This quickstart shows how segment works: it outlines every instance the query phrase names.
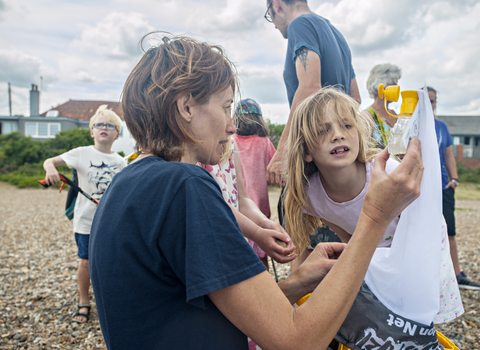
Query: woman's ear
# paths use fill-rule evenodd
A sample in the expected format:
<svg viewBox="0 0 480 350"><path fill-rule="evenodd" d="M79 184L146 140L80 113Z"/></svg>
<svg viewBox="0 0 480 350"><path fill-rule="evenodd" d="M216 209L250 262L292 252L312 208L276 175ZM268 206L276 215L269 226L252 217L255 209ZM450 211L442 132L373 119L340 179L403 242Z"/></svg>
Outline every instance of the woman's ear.
<svg viewBox="0 0 480 350"><path fill-rule="evenodd" d="M193 116L193 112L192 108L193 104L193 98L191 94L186 94L186 93L178 96L176 101L177 107L178 110L181 116L187 123L191 122Z"/></svg>

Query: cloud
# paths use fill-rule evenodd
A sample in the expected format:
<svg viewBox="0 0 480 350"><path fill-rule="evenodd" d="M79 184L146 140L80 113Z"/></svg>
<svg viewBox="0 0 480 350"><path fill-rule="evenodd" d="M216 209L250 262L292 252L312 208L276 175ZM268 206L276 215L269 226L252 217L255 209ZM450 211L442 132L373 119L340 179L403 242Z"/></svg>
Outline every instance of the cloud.
<svg viewBox="0 0 480 350"><path fill-rule="evenodd" d="M260 103L285 103L287 99L286 91L281 74L283 70L283 66L278 65L276 66L249 66L239 70L240 82L240 87L242 91L242 98L252 98L256 100Z"/></svg>
<svg viewBox="0 0 480 350"><path fill-rule="evenodd" d="M43 88L46 89L53 83L59 79L54 69L43 64L42 60L35 56L28 55L17 51L0 51L0 82L10 82L12 86L23 87L29 87L32 83L39 82L41 76L43 79Z"/></svg>
<svg viewBox="0 0 480 350"><path fill-rule="evenodd" d="M138 46L139 40L145 34L154 30L142 14L133 12L127 14L125 13L114 12L109 14L104 18L96 23L94 27L86 25L81 25L82 31L80 40L74 40L73 47L86 51L90 51L98 55L109 59L130 60L137 57L140 53Z"/></svg>
<svg viewBox="0 0 480 350"><path fill-rule="evenodd" d="M85 71L81 71L76 74L75 75L75 80L76 80L83 83L101 83L101 80L92 75Z"/></svg>
<svg viewBox="0 0 480 350"><path fill-rule="evenodd" d="M229 37L242 35L243 33L256 31L263 27L265 21L263 15L266 9L265 1L251 0L246 0L242 1L236 0L227 0L226 6L212 12L212 7L206 4L190 17L192 25L192 29L197 30L202 34L206 35L225 36ZM202 15L198 16L200 12Z"/></svg>
<svg viewBox="0 0 480 350"><path fill-rule="evenodd" d="M421 2L414 0L392 1L362 1L361 5L357 0L343 0L335 4L328 2L321 4L315 11L330 20L342 33L346 38L353 52L359 56L371 55L393 47L398 47L424 35L429 26L437 21L450 20L462 16L478 3L478 0L453 0L445 1L425 0Z"/></svg>
<svg viewBox="0 0 480 350"><path fill-rule="evenodd" d="M436 111L440 114L480 114L480 81L474 77L480 72L480 63L478 59L480 52L480 47L474 43L480 42L480 1L463 1L464 8L450 1L437 1L424 10L425 16L421 19L424 23L425 28L414 33L409 40L385 44L378 49L367 50L368 44L364 45L365 52L352 49L353 63L355 69L364 107L372 103L366 90L365 84L370 70L374 65L389 62L397 65L402 68L403 72L402 78L399 83L402 89L417 89L426 83L441 91ZM343 32L349 42L351 38ZM469 11L464 10L469 7Z"/></svg>

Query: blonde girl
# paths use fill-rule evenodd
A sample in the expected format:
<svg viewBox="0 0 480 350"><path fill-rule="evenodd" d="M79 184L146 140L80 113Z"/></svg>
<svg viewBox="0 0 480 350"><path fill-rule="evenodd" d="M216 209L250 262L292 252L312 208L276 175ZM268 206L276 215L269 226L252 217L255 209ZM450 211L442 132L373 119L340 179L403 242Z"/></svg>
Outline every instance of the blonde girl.
<svg viewBox="0 0 480 350"><path fill-rule="evenodd" d="M310 177L316 174L331 183L348 182L342 185L342 193L332 193L334 197L355 197L359 193L358 188L362 188L361 183L365 184L365 163L371 161L379 151L370 147L371 121L365 114L359 113L359 105L348 96L332 88L325 88L305 100L296 109L295 118L292 122L289 140L288 165L288 186L286 194L286 221L287 229L295 243L298 252L302 252L309 244L309 234L313 234L316 226L320 226L324 223L331 227L344 242L348 242L348 237L335 227L308 210L312 207L307 196L307 190ZM321 173L316 162L323 163L322 155L308 150L319 150L324 148L332 151L335 147L335 155L326 155L330 160L323 164ZM339 133L339 139L327 146L328 138L335 137ZM339 153L338 146L345 146L349 149Z"/></svg>
<svg viewBox="0 0 480 350"><path fill-rule="evenodd" d="M326 224L334 230L343 242L348 243L356 227L373 169L373 157L380 151L370 147L372 122L367 113L361 113L359 105L347 95L332 88L325 88L306 99L298 106L293 117L289 139L288 166L288 180L285 204L286 210L286 227L299 253L309 246L309 234L313 233L316 226ZM448 252L448 243L446 239L446 226L444 223L442 235L441 300L440 310L434 322L439 323L452 320L464 312ZM396 217L390 224L378 247L390 247L400 217ZM397 161L389 159L386 165L387 174L399 166Z"/></svg>

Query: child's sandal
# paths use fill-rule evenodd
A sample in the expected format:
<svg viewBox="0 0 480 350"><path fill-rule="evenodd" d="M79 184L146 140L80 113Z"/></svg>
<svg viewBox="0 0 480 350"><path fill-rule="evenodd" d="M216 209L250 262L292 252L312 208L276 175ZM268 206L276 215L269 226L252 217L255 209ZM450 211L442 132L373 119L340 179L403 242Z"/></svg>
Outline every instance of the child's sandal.
<svg viewBox="0 0 480 350"><path fill-rule="evenodd" d="M72 317L73 321L74 322L75 322L83 324L88 322L91 306L90 304L78 304L77 307L77 309ZM85 322L80 321L74 318L77 316L80 316L85 318L86 319ZM80 313L80 309L83 309L81 308L85 308L88 310L87 313Z"/></svg>

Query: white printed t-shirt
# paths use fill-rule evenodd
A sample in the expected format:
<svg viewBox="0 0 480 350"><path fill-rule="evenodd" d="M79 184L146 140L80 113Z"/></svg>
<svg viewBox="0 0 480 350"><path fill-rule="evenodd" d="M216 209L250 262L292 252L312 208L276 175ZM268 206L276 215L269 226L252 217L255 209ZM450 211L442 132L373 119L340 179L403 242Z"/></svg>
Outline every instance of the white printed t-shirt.
<svg viewBox="0 0 480 350"><path fill-rule="evenodd" d="M121 156L116 153L109 154L98 151L92 146L86 146L73 149L61 155L60 156L69 168L73 168L77 170L78 178L78 184L81 189L95 199L99 201L112 180L113 176L126 166L126 162ZM74 232L82 234L89 234L91 228L92 222L97 206L83 195L79 193L76 200L74 215Z"/></svg>

